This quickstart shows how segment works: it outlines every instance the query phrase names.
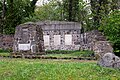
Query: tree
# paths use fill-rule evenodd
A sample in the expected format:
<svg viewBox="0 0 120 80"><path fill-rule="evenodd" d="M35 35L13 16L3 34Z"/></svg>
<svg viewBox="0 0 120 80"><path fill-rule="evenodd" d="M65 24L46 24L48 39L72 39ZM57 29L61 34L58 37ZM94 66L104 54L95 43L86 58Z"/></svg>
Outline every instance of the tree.
<svg viewBox="0 0 120 80"><path fill-rule="evenodd" d="M78 3L79 5L79 0L63 0L63 4L64 8L63 7L64 13L64 18L65 16L66 20L71 21L76 21L76 17L78 16L76 16L78 13L79 6Z"/></svg>
<svg viewBox="0 0 120 80"><path fill-rule="evenodd" d="M31 3L31 10L33 13L35 9L35 5L38 0L32 0Z"/></svg>
<svg viewBox="0 0 120 80"><path fill-rule="evenodd" d="M93 17L93 24L94 26L92 27L97 28L100 26L102 17L105 15L108 15L110 11L110 7L109 9L110 5L109 7L110 4L108 0L91 0L90 4L91 2L91 9Z"/></svg>
<svg viewBox="0 0 120 80"><path fill-rule="evenodd" d="M106 34L104 35L108 37L106 38L112 43L114 50L115 53L118 53L116 54L120 56L120 11L116 10L115 9L112 13L111 12L109 16L108 14L108 16L104 18L102 22L104 23L100 25L102 26L98 29L102 31L104 32L102 33Z"/></svg>
<svg viewBox="0 0 120 80"><path fill-rule="evenodd" d="M49 3L45 4L41 6L38 6L35 11L33 16L27 17L24 22L29 21L37 21L50 20L58 20L59 21L64 20L63 11L63 6L61 5L63 5L61 1L57 0L50 0Z"/></svg>
<svg viewBox="0 0 120 80"><path fill-rule="evenodd" d="M38 0L31 0L33 1L27 0L3 0L1 1L0 2L2 5L3 3L2 8L1 18L2 18L0 26L1 28L0 29L1 33L9 34L13 34L16 26L20 24L21 24L25 17L29 17L30 16L34 13L35 5L37 1Z"/></svg>
<svg viewBox="0 0 120 80"><path fill-rule="evenodd" d="M0 24L2 24L2 2L0 0ZM0 34L2 31L2 25L0 25Z"/></svg>
<svg viewBox="0 0 120 80"><path fill-rule="evenodd" d="M112 10L116 10L120 9L120 1L118 0L112 0Z"/></svg>
<svg viewBox="0 0 120 80"><path fill-rule="evenodd" d="M68 3L69 0L63 0L63 2L58 0L50 0L49 3L43 5L36 8L35 12L33 17L28 18L27 17L25 21L31 21L46 20L57 20L62 21L60 20L64 21L64 20L68 21L72 21L83 22L85 23L85 19L88 19L88 7L90 7L81 0L78 0L78 2L75 0L72 2L72 3L72 7L70 7L71 4ZM69 8L69 7L72 9L71 11Z"/></svg>
<svg viewBox="0 0 120 80"><path fill-rule="evenodd" d="M1 5L1 18L0 23L1 21L0 29L0 33L3 33L3 26L4 24L3 23L5 18L6 6L5 4L6 0L2 0L1 3L2 7Z"/></svg>

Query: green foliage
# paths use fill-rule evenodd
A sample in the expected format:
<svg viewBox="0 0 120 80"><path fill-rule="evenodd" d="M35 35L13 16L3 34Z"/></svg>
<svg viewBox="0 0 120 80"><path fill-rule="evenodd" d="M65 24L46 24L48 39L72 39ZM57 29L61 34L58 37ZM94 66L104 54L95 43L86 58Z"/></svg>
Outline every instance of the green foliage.
<svg viewBox="0 0 120 80"><path fill-rule="evenodd" d="M43 21L47 20L56 21L54 20L59 21L75 21L80 22L83 28L85 28L85 31L94 29L92 27L92 20L89 18L93 17L91 15L90 8L90 4L88 3L86 3L82 0L72 0L72 5L71 3L72 7L71 5L72 12L71 10L69 10L70 5L69 7L70 4L68 3L70 3L69 0L61 0L63 1L55 0L50 0L49 3L43 5L36 8L35 12L33 16L26 17L23 21L24 22L31 21L35 22L36 21ZM68 19L72 18L71 19L71 20ZM70 15L71 13L71 17Z"/></svg>
<svg viewBox="0 0 120 80"><path fill-rule="evenodd" d="M0 62L0 80L119 80L120 78L120 70L116 69L106 68L101 67L96 64L96 62L87 62L83 61L63 60L37 60L19 59L1 59Z"/></svg>
<svg viewBox="0 0 120 80"><path fill-rule="evenodd" d="M83 32L93 30L92 26L92 22L93 24L91 17L92 19L91 10L90 6L91 8L90 3L86 3L82 0L79 0L79 5L78 3L79 7L77 16L78 20L77 21L81 23L81 26L83 30L84 28Z"/></svg>
<svg viewBox="0 0 120 80"><path fill-rule="evenodd" d="M82 56L80 57L94 57L94 52L93 51L85 50L83 52L82 50L79 54Z"/></svg>
<svg viewBox="0 0 120 80"><path fill-rule="evenodd" d="M0 16L1 18L2 10L2 2L0 0Z"/></svg>
<svg viewBox="0 0 120 80"><path fill-rule="evenodd" d="M51 51L46 51L46 55L44 56L50 57L63 58L69 58L69 57L73 58L86 57L94 57L94 53L95 52L86 50L84 51L80 51L78 50L74 51L60 50L53 50Z"/></svg>
<svg viewBox="0 0 120 80"><path fill-rule="evenodd" d="M41 6L38 6L35 11L34 15L26 18L25 19L23 22L30 21L38 21L51 20L56 20L61 21L62 19L62 3L60 1L54 0L50 0L49 3L45 4Z"/></svg>
<svg viewBox="0 0 120 80"><path fill-rule="evenodd" d="M36 21L43 20L41 21L46 20L55 20L62 21L60 20L64 21L67 20L65 21L69 21L69 4L68 2L70 1L66 0L61 1L55 0L50 0L49 3L43 5L36 8L34 15L35 16L33 16L26 18L25 22L26 21ZM71 4L72 6L72 10L71 17L72 21L78 21L78 22L80 21L85 21L85 19L88 19L88 8L91 8L87 5L89 4L87 4L81 0L73 0L73 3ZM83 19L84 17L84 20Z"/></svg>
<svg viewBox="0 0 120 80"><path fill-rule="evenodd" d="M91 0L91 4L90 2L91 6L92 16L93 24L92 22L93 26L91 27L98 29L100 26L102 18L110 13L111 9L111 8L113 4L111 0Z"/></svg>
<svg viewBox="0 0 120 80"><path fill-rule="evenodd" d="M0 57L9 57L10 55L10 53L0 53Z"/></svg>
<svg viewBox="0 0 120 80"><path fill-rule="evenodd" d="M47 54L41 56L49 57L53 58L51 57L55 58L53 57L58 58L69 58L67 59L72 58L82 58L89 57L90 59L94 59L94 52L92 51L87 50L81 51L77 50L73 51L63 50L49 50L45 52ZM11 50L6 50L0 49L0 56L10 56L10 54Z"/></svg>
<svg viewBox="0 0 120 80"><path fill-rule="evenodd" d="M119 10L120 6L119 8L120 4L119 6L119 0L90 0L92 15L92 21L93 19L92 25L93 23L92 28L94 29L98 29L101 25L103 22L100 21L104 18L104 16L110 15L108 14L112 13L110 12L114 10Z"/></svg>
<svg viewBox="0 0 120 80"><path fill-rule="evenodd" d="M76 52L80 52L78 50L74 51L66 50L48 50L47 49L46 54L67 54Z"/></svg>
<svg viewBox="0 0 120 80"><path fill-rule="evenodd" d="M21 22L24 18L24 17L28 16L30 12L27 11L29 11L29 7L30 1L28 0L21 0L23 1L19 0L13 0L13 3L10 3L10 0L7 0L7 4L6 9L7 7L5 18L3 25L5 26L3 26L4 28L4 33L7 34L13 34L15 32L15 28L18 24L22 23Z"/></svg>
<svg viewBox="0 0 120 80"><path fill-rule="evenodd" d="M8 53L12 51L10 50L4 50L0 48L0 53Z"/></svg>
<svg viewBox="0 0 120 80"><path fill-rule="evenodd" d="M2 32L0 33L9 34L14 34L15 30L15 27L23 22L24 18L28 17L32 15L34 11L33 9L35 9L32 7L36 7L35 6L34 2L32 5L32 1L34 1L38 1L36 0L29 1L31 0L6 0L5 3L5 7L4 5L5 9L4 14L5 12L4 17L4 19L2 19L2 22L0 22L1 23L3 24L0 24L0 27L3 28ZM2 13L2 9L0 5L0 14ZM1 5L1 0L0 3ZM1 16L3 15L0 15Z"/></svg>
<svg viewBox="0 0 120 80"><path fill-rule="evenodd" d="M2 30L2 26L4 28L3 31L5 34L14 34L15 28L18 25L25 22L32 21L38 21L51 20L66 21L76 21L81 23L82 27L83 27L87 30L98 29L99 25L102 23L101 21L103 17L109 14L111 10L119 9L118 8L118 0L90 0L91 2L87 4L87 3L84 2L84 0L49 0L49 3L48 3L36 8L35 12L34 13L35 6L35 2L36 4L37 0L6 0L5 5L6 10L5 12L5 16L4 20L1 20L2 12L2 1L0 0L0 31ZM91 13L92 11L92 15Z"/></svg>
<svg viewBox="0 0 120 80"><path fill-rule="evenodd" d="M10 52L12 51L8 50L4 50L0 48L0 57L3 56L10 56Z"/></svg>
<svg viewBox="0 0 120 80"><path fill-rule="evenodd" d="M64 5L63 10L64 14L63 14L66 20L71 21L76 21L76 18L78 18L77 14L80 12L78 12L79 10L79 0L63 0L63 7Z"/></svg>
<svg viewBox="0 0 120 80"><path fill-rule="evenodd" d="M100 26L99 30L102 30L107 37L108 40L111 41L112 45L113 43L114 51L120 53L120 11L114 11L110 13L111 14L106 17L105 16L102 22L101 27ZM120 57L120 54L119 55Z"/></svg>

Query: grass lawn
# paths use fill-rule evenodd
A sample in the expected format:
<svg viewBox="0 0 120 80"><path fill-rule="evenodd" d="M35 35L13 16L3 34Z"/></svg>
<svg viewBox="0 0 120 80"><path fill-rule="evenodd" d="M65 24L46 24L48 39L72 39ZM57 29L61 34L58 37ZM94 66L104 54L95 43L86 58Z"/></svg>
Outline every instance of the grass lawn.
<svg viewBox="0 0 120 80"><path fill-rule="evenodd" d="M10 53L8 52L2 52L1 54L0 52L0 56L7 56L5 57L10 56Z"/></svg>
<svg viewBox="0 0 120 80"><path fill-rule="evenodd" d="M6 50L2 50L0 47L0 56L9 56L10 54L10 52Z"/></svg>
<svg viewBox="0 0 120 80"><path fill-rule="evenodd" d="M44 57L49 57L62 58L77 58L88 57L95 58L92 56L93 52L91 51L86 51L88 50L84 51L64 51L60 50L62 51L49 51L49 53L47 52L48 53L44 55L40 55ZM7 52L1 50L0 55L1 56L10 56L10 52L5 51Z"/></svg>
<svg viewBox="0 0 120 80"><path fill-rule="evenodd" d="M88 50L84 51L74 51L69 53L69 51L66 55L65 53L63 54L58 53L60 54L49 54L43 55L47 57L52 57L63 58L67 58L71 57L75 58L82 57L91 57L93 53L92 51L86 51ZM52 52L52 51L51 50L51 52ZM61 51L61 53L62 53L62 52Z"/></svg>
<svg viewBox="0 0 120 80"><path fill-rule="evenodd" d="M51 57L63 58L66 57L72 57L76 58L79 57L83 57L84 53L80 52L73 52L75 53L65 54L47 54L44 56Z"/></svg>
<svg viewBox="0 0 120 80"><path fill-rule="evenodd" d="M99 67L96 63L95 61L88 61L70 60L51 60L33 59L16 59L4 58L0 58L0 80L120 80L120 70L116 69L107 68Z"/></svg>

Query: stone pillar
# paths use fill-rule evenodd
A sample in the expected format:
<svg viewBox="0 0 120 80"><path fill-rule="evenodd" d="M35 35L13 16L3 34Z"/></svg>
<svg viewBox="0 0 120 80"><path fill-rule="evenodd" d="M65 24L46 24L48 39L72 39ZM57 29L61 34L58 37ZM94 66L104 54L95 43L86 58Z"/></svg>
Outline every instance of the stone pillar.
<svg viewBox="0 0 120 80"><path fill-rule="evenodd" d="M61 31L61 50L64 50L65 48L65 32L63 31Z"/></svg>

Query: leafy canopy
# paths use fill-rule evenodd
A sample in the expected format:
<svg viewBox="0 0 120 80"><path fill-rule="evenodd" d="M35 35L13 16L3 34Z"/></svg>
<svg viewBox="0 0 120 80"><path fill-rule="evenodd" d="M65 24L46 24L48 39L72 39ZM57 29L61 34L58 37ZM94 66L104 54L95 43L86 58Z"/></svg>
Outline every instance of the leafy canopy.
<svg viewBox="0 0 120 80"><path fill-rule="evenodd" d="M107 37L108 40L111 41L112 45L113 43L114 51L116 52L120 52L120 11L116 10L112 12L111 11L110 15L109 15L103 19L101 26L99 29L100 30L102 30Z"/></svg>

